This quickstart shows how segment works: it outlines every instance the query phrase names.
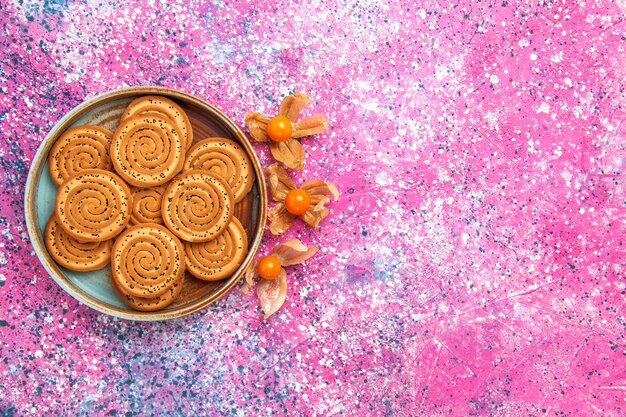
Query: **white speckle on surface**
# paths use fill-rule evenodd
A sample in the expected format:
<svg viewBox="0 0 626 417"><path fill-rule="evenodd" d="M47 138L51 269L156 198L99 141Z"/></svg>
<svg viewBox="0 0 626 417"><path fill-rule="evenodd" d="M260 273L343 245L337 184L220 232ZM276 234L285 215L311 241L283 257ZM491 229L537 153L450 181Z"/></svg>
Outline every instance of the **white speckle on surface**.
<svg viewBox="0 0 626 417"><path fill-rule="evenodd" d="M542 113L548 114L550 110L550 106L548 103L544 102L542 102L536 112L537 114Z"/></svg>
<svg viewBox="0 0 626 417"><path fill-rule="evenodd" d="M558 63L562 62L563 60L563 55L564 57L563 51L559 51L559 52L552 56L551 58L551 62Z"/></svg>
<svg viewBox="0 0 626 417"><path fill-rule="evenodd" d="M381 171L375 176L377 186L386 186L391 184L393 180L391 176L386 172L385 171Z"/></svg>

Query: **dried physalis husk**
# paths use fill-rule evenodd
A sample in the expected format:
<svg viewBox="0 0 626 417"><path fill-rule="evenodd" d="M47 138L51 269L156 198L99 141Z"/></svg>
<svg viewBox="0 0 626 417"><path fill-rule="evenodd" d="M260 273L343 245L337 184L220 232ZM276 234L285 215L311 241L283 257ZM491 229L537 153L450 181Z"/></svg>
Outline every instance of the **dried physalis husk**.
<svg viewBox="0 0 626 417"><path fill-rule="evenodd" d="M283 267L293 265L301 264L317 252L319 246L314 246L308 247L299 240L297 239L292 239L278 245L272 250L272 254L277 257Z"/></svg>
<svg viewBox="0 0 626 417"><path fill-rule="evenodd" d="M244 283L241 288L241 289L244 294L248 294L252 286L254 286L255 280L258 276L257 270L258 264L258 258L249 266L244 275Z"/></svg>
<svg viewBox="0 0 626 417"><path fill-rule="evenodd" d="M304 152L301 143L296 139L320 133L328 130L328 122L324 116L319 114L296 121L301 111L310 101L309 97L305 93L297 92L284 98L279 109L278 115L286 117L291 122L293 129L290 136L287 140L280 142L271 141L270 146L270 150L274 158L289 168L302 170L304 166ZM252 112L247 112L245 118L245 122L252 137L259 142L266 142L271 140L266 130L269 122L271 118L260 113Z"/></svg>
<svg viewBox="0 0 626 417"><path fill-rule="evenodd" d="M288 212L284 204L283 203L279 203L272 208L268 213L269 227L270 232L274 235L281 235L285 233L293 224L295 220L295 216Z"/></svg>
<svg viewBox="0 0 626 417"><path fill-rule="evenodd" d="M274 159L282 163L289 168L292 169L302 170L304 167L304 151L300 142L294 139L289 139L283 142L272 142L270 145L270 150Z"/></svg>
<svg viewBox="0 0 626 417"><path fill-rule="evenodd" d="M286 274L284 269L282 269L278 277L273 280L269 280L261 279L257 287L257 296L260 302L260 305L264 313L264 318L266 319L279 310L286 298L287 288Z"/></svg>
<svg viewBox="0 0 626 417"><path fill-rule="evenodd" d="M288 192L297 188L286 170L277 164L273 164L266 169L268 184L272 194L272 198L278 202L268 213L269 227L271 233L275 235L280 235L287 231L293 223L296 217L300 217L304 222L313 227L318 227L321 221L329 214L329 210L324 205L330 202L330 196L336 201L339 196L339 192L336 186L332 183L317 179L305 181L299 189L306 191L310 199L310 207L302 214L298 216L293 215L286 209L285 202Z"/></svg>
<svg viewBox="0 0 626 417"><path fill-rule="evenodd" d="M309 194L311 202L311 208L301 216L301 219L311 226L314 227L318 227L320 222L330 213L324 205L330 202L330 196L332 196L335 201L339 198L339 193L336 186L332 183L321 180L308 180L302 184L301 189L305 190Z"/></svg>
<svg viewBox="0 0 626 417"><path fill-rule="evenodd" d="M279 275L276 279L272 280L261 279L257 287L257 296L265 315L265 320L273 314L280 309L286 298L287 285L286 274L284 267L303 263L317 252L318 246L313 246L309 247L305 245L298 239L292 239L276 246L271 252L279 261L282 267ZM257 259L247 270L245 276L245 281L242 290L246 295L254 284L254 280L259 276L257 269L259 263Z"/></svg>

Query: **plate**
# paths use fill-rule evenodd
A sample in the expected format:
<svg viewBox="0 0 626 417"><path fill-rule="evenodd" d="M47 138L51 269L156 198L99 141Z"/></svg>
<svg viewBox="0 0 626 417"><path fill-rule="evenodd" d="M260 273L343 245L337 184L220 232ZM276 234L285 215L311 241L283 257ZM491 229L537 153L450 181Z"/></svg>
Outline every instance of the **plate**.
<svg viewBox="0 0 626 417"><path fill-rule="evenodd" d="M223 296L237 283L252 260L261 242L266 221L267 193L263 172L259 161L251 145L237 125L218 109L200 98L184 92L168 88L147 86L125 88L100 95L76 107L57 123L41 144L35 156L28 175L25 196L25 211L27 226L35 252L50 275L64 290L81 302L101 312L124 319L153 321L181 317L201 309ZM54 209L57 187L49 175L47 161L50 149L59 136L70 127L86 124L98 125L114 132L123 111L132 100L142 95L157 95L164 96L176 102L186 111L192 126L194 142L213 136L225 137L236 141L244 148L253 164L256 177L254 186L245 198L235 206L234 214L239 218L248 232L249 250L243 262L231 277L215 282L208 282L197 279L187 273L183 290L175 302L166 308L155 312L142 312L133 310L122 301L110 285L110 267L90 272L75 272L58 266L48 253L43 240L43 235L46 223Z"/></svg>

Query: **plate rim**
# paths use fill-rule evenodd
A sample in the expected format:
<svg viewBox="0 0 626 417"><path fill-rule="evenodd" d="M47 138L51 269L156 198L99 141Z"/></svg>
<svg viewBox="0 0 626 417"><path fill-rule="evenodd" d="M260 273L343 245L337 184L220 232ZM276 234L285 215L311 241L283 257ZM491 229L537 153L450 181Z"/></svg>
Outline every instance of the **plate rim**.
<svg viewBox="0 0 626 417"><path fill-rule="evenodd" d="M224 113L216 107L198 96L169 87L155 86L131 86L104 92L84 101L65 114L52 128L39 145L28 172L24 195L24 208L26 224L31 244L39 260L50 277L69 295L91 308L105 314L124 319L138 321L159 321L173 319L185 316L202 309L227 294L239 282L258 250L265 232L267 217L267 188L261 164L250 142L241 129ZM52 143L51 138L56 137L87 112L92 106L116 99L126 98L138 95L161 95L203 107L219 119L226 129L233 133L251 158L256 177L260 201L258 209L258 218L256 222L257 232L249 242L248 254L227 285L218 293L178 310L161 310L153 312L142 312L130 309L116 310L100 305L101 301L92 295L58 277L54 269L59 268L49 254L38 231L39 217L36 208L36 198L43 171Z"/></svg>

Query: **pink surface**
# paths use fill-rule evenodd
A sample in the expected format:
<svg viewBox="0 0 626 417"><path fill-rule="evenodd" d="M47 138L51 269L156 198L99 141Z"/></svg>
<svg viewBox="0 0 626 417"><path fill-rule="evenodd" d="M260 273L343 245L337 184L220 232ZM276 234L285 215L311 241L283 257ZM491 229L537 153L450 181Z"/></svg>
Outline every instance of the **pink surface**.
<svg viewBox="0 0 626 417"><path fill-rule="evenodd" d="M288 2L127 2L65 1L44 3L10 1L1 3L0 72L1 202L0 231L0 410L3 415L367 415L622 416L626 414L625 278L626 170L625 2L569 2L350 2L316 1L306 6ZM22 197L29 164L44 136L65 113L87 98L122 86L154 84L178 88L213 102L242 126L246 109L272 114L285 94L303 90L314 99L305 114L324 113L332 124L329 132L304 140L307 167L295 179L322 178L336 183L343 195L318 231L298 224L283 238L264 237L262 254L287 237L322 248L306 265L289 268L289 297L280 312L264 323L256 298L237 289L197 314L164 323L133 323L103 315L73 300L48 276L34 254L25 230ZM265 167L272 161L265 144L254 145Z"/></svg>

